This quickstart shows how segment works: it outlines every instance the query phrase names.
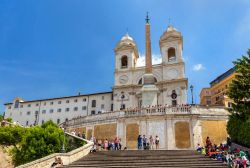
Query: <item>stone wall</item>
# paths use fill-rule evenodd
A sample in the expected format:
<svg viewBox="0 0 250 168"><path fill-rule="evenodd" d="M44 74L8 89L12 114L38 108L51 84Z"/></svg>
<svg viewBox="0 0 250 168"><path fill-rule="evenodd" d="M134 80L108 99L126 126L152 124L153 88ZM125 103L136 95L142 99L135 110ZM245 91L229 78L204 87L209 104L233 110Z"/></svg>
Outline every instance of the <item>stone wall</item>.
<svg viewBox="0 0 250 168"><path fill-rule="evenodd" d="M191 146L190 138L190 134L189 123L187 122L176 122L175 125L175 139L176 147L180 149L190 148Z"/></svg>
<svg viewBox="0 0 250 168"><path fill-rule="evenodd" d="M226 127L227 125L227 121L223 120L213 120L215 121L209 120L203 120L202 122L201 120L202 134L202 142L204 146L207 135L208 136L209 136L212 143L215 144L219 145L221 143L226 142L228 134L227 133Z"/></svg>
<svg viewBox="0 0 250 168"><path fill-rule="evenodd" d="M127 124L126 127L126 140L127 148L130 149L136 149L137 147L137 140L139 133L139 125L135 123L130 123L132 124Z"/></svg>
<svg viewBox="0 0 250 168"><path fill-rule="evenodd" d="M99 139L103 140L107 139L110 140L114 140L116 136L117 130L117 124L115 123L111 123L113 124L109 124L95 125L94 128L94 137L99 140Z"/></svg>
<svg viewBox="0 0 250 168"><path fill-rule="evenodd" d="M14 166L12 165L12 161L11 157L8 153L8 152L10 148L3 148L1 145L0 147L0 168L13 168Z"/></svg>

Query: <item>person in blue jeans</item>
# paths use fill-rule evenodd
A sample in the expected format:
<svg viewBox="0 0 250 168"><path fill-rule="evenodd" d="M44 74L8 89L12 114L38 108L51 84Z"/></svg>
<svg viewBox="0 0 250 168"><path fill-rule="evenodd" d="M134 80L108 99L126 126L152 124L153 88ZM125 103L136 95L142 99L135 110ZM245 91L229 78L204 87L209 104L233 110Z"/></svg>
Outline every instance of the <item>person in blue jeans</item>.
<svg viewBox="0 0 250 168"><path fill-rule="evenodd" d="M142 139L141 135L138 135L137 141L138 143L138 149L142 149Z"/></svg>

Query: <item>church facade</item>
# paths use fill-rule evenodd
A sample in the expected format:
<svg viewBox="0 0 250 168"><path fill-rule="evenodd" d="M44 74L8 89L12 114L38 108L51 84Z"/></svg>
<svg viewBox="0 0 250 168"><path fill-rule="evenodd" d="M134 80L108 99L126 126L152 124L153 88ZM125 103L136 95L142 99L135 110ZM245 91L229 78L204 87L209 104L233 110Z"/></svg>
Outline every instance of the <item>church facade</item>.
<svg viewBox="0 0 250 168"><path fill-rule="evenodd" d="M183 60L182 50L183 48L183 38L180 32L177 31L173 26L169 26L165 32L161 35L159 42L160 52L161 50L162 64L152 65L152 73L154 77L156 87L158 88L157 100L158 100L157 104L168 105L187 104L187 89L188 81L185 75L185 64ZM132 37L127 34L123 37L122 37L115 48L115 81L113 89L114 99L114 109L119 110L123 104L124 108L128 107L141 107L142 103L141 89L143 84L143 76L145 72L145 67L136 67L137 61L139 56L137 47L135 42Z"/></svg>

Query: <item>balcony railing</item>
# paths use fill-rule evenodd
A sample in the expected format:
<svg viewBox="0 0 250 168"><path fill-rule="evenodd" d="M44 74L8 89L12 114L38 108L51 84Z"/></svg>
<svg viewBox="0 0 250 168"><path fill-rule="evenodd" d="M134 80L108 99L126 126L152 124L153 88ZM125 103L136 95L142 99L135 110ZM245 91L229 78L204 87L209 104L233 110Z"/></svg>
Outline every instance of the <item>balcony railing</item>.
<svg viewBox="0 0 250 168"><path fill-rule="evenodd" d="M153 106L141 108L130 108L122 110L117 111L107 112L99 114L86 116L74 118L70 120L66 123L68 126L78 126L76 125L99 123L109 121L115 121L120 118L134 117L139 116L150 116L157 115L176 114L191 114L192 109L191 111L192 106L188 105L169 106L165 106L157 105L158 106Z"/></svg>

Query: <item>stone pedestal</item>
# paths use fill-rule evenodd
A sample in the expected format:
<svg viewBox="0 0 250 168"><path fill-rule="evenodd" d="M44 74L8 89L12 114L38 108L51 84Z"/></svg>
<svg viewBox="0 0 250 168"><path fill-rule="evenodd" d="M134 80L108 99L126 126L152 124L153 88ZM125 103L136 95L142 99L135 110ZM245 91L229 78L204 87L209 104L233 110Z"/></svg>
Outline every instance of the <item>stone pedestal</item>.
<svg viewBox="0 0 250 168"><path fill-rule="evenodd" d="M151 105L149 106L157 105L157 100L158 88L154 85L143 85L141 92L142 94L142 106L147 106Z"/></svg>

